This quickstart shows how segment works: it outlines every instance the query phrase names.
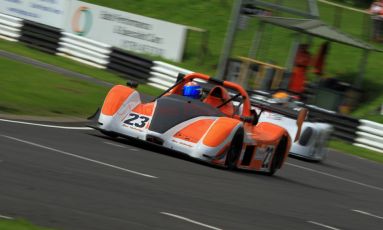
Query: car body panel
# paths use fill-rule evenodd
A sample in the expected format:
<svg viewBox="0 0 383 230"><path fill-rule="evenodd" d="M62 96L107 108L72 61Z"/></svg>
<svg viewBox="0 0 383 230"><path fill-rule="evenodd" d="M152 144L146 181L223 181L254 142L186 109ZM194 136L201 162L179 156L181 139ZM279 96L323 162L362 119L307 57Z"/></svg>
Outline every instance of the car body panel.
<svg viewBox="0 0 383 230"><path fill-rule="evenodd" d="M305 121L302 126L301 134L298 141L293 143L290 151L290 155L304 158L310 160L317 161L321 161L325 159L327 154L327 144L333 130L332 126L326 123ZM287 130L291 137L294 137L297 131L297 127L295 124L295 120L285 116L267 111L269 112L263 112L260 118L260 121L270 122L278 125L285 128Z"/></svg>
<svg viewBox="0 0 383 230"><path fill-rule="evenodd" d="M235 151L235 167L241 169L266 172L271 174L281 167L286 158L291 146L291 137L285 128L269 122L260 122L256 124L251 123L252 114L248 94L242 87L234 83L225 81L221 82L212 79L206 75L193 73L184 77L183 82L178 83L152 102L142 103L138 92L128 87L119 85L112 88L105 99L98 121L98 129L105 133L111 133L125 137L140 139L187 155L194 158L216 165L227 167L229 158L228 154L234 152L235 141L239 142L240 149ZM180 96L182 85L195 79L199 79L216 83L221 86L235 89L243 99L241 106L241 116L233 114L229 116L234 111L224 107L227 105L233 106L228 103L220 107L214 106L206 102ZM238 136L239 132L244 134Z"/></svg>

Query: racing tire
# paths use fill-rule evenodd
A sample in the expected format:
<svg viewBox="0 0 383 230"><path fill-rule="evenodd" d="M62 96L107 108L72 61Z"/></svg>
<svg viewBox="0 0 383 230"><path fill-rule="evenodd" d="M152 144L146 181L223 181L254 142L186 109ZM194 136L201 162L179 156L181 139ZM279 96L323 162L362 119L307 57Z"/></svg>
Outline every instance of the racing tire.
<svg viewBox="0 0 383 230"><path fill-rule="evenodd" d="M239 128L236 132L232 140L226 156L226 160L225 163L228 169L231 170L235 169L241 152L243 143L244 136L244 132L243 128Z"/></svg>
<svg viewBox="0 0 383 230"><path fill-rule="evenodd" d="M303 132L299 139L299 144L303 146L306 146L309 142L312 137L314 130L313 132L313 128L309 127L307 127Z"/></svg>
<svg viewBox="0 0 383 230"><path fill-rule="evenodd" d="M286 136L283 136L280 141L277 147L270 166L270 171L266 173L269 177L270 176L274 175L277 170L277 169L281 168L283 162L284 154L286 150L287 146L287 142L288 140Z"/></svg>

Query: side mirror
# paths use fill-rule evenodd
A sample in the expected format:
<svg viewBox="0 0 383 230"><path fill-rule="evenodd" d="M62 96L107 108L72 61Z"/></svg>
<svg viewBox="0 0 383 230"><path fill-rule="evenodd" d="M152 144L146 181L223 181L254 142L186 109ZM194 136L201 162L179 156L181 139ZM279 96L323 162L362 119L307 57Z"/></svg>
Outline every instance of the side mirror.
<svg viewBox="0 0 383 230"><path fill-rule="evenodd" d="M304 108L302 108L299 112L297 119L297 122L296 123L298 128L297 131L294 142L298 141L301 133L302 125L308 114L308 109Z"/></svg>
<svg viewBox="0 0 383 230"><path fill-rule="evenodd" d="M127 81L126 85L130 87L131 88L137 88L139 84L138 83L138 82L130 80L128 81Z"/></svg>

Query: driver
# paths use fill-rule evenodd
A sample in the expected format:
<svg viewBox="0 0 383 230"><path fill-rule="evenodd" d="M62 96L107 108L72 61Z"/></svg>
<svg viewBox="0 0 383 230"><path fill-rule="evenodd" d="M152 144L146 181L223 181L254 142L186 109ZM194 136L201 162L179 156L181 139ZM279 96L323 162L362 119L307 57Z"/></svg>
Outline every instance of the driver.
<svg viewBox="0 0 383 230"><path fill-rule="evenodd" d="M183 87L183 92L182 90L183 96L189 97L195 99L200 99L202 95L202 88L198 83L194 82L187 82Z"/></svg>

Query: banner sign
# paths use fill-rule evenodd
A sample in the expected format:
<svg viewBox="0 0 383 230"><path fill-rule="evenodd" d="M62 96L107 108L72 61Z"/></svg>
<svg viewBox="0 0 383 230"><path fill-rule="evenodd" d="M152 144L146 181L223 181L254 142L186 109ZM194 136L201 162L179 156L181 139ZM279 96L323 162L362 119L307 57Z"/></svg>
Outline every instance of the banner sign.
<svg viewBox="0 0 383 230"><path fill-rule="evenodd" d="M187 28L184 26L155 19L100 6L79 1L73 1L70 8L69 19L66 23L65 30L69 32L112 45L126 50L158 56L161 56L171 60L178 61L182 60Z"/></svg>
<svg viewBox="0 0 383 230"><path fill-rule="evenodd" d="M66 17L67 10L70 4L71 0L0 0L0 11L1 13L29 20L51 26L59 28L63 28Z"/></svg>

